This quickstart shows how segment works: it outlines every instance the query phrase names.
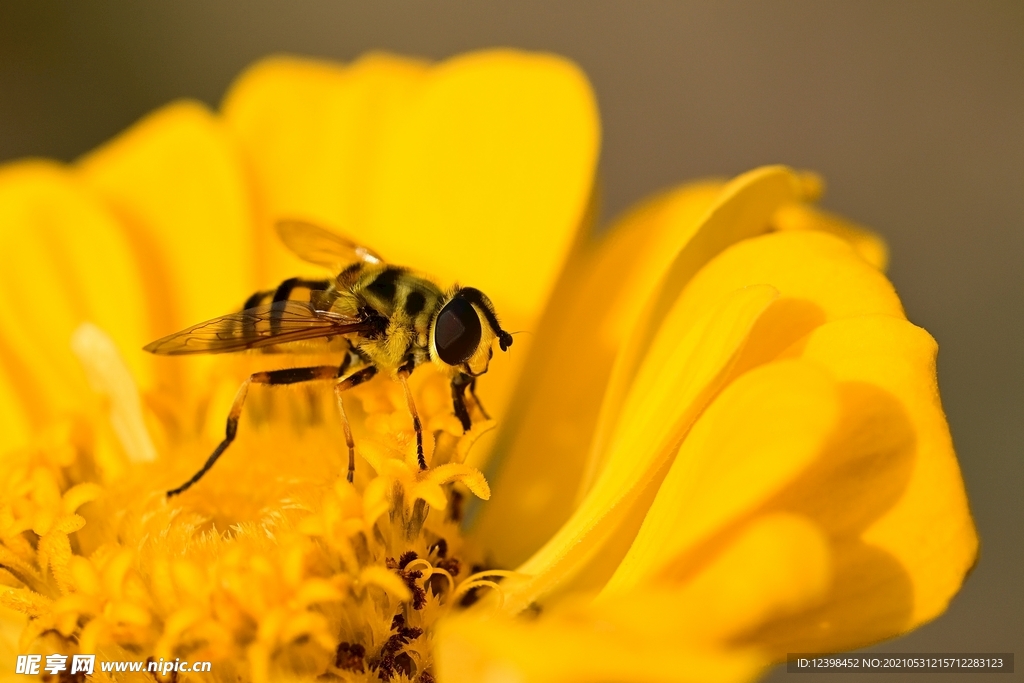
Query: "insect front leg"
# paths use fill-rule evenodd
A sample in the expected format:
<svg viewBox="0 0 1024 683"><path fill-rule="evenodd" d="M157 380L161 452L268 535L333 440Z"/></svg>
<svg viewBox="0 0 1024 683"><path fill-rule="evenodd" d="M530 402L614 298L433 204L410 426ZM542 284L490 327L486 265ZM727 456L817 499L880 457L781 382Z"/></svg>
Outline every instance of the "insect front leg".
<svg viewBox="0 0 1024 683"><path fill-rule="evenodd" d="M418 464L421 470L427 469L423 448L422 429L421 424L412 394L408 385L407 379L411 371L410 369L404 368L398 372L398 376L402 385L409 410L412 416L414 429L416 437L417 455Z"/></svg>
<svg viewBox="0 0 1024 683"><path fill-rule="evenodd" d="M490 417L476 393L475 389L476 389L477 380L474 376L470 381L468 385L469 392L472 396L474 401L485 420L489 420Z"/></svg>
<svg viewBox="0 0 1024 683"><path fill-rule="evenodd" d="M451 388L454 413L459 420L463 428L464 432L468 432L471 427L471 419L466 404L465 396L467 388L473 387L473 380L464 374L460 373L453 378L451 382Z"/></svg>
<svg viewBox="0 0 1024 683"><path fill-rule="evenodd" d="M237 432L238 422L250 384L261 384L274 386L321 380L333 379L343 372L348 360L346 357L346 363L340 368L333 366L317 366L285 369L254 373L243 383L237 392L226 422L225 437L200 469L186 482L180 486L167 492L168 497L180 494L197 482L206 474L233 441Z"/></svg>
<svg viewBox="0 0 1024 683"><path fill-rule="evenodd" d="M339 413L341 417L347 446L349 453L347 480L351 484L354 480L355 458L354 442L350 425L344 407L342 393L347 390L366 382L373 378L377 372L377 368L371 364L346 377L335 384L335 391Z"/></svg>

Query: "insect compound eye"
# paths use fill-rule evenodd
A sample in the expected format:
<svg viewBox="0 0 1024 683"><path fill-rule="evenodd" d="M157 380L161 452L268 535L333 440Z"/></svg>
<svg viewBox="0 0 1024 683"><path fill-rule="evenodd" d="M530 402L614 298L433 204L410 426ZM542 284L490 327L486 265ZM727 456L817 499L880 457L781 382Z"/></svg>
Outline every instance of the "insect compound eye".
<svg viewBox="0 0 1024 683"><path fill-rule="evenodd" d="M456 365L465 361L476 351L482 336L482 329L480 319L472 305L464 299L456 296L443 307L436 320L434 331L434 340L439 358L449 365Z"/></svg>

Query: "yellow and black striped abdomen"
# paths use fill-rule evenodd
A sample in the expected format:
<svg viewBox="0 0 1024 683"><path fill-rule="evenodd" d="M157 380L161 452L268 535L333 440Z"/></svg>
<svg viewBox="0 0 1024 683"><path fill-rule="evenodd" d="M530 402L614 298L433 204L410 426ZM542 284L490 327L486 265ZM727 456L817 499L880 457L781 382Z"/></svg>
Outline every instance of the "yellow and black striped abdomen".
<svg viewBox="0 0 1024 683"><path fill-rule="evenodd" d="M331 280L325 279L320 280L294 277L284 280L274 289L258 291L249 297L243 305L243 310L253 308L262 304L291 300L307 301L315 304L321 303L320 299L334 289L334 284Z"/></svg>

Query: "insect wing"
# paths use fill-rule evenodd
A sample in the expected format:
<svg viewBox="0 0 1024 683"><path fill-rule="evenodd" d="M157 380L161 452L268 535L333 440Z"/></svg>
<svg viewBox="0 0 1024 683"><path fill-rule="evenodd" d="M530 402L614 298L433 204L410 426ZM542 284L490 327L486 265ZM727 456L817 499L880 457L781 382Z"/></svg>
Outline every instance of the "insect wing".
<svg viewBox="0 0 1024 683"><path fill-rule="evenodd" d="M289 219L280 221L276 224L278 234L283 243L294 253L307 262L323 266L335 272L342 270L347 265L358 262L374 264L382 263L383 259L371 250L331 231L316 225L302 221Z"/></svg>
<svg viewBox="0 0 1024 683"><path fill-rule="evenodd" d="M224 353L271 346L289 342L371 331L372 323L326 311L318 311L310 303L290 300L269 303L203 322L153 342L146 346L143 350L160 355L179 355Z"/></svg>

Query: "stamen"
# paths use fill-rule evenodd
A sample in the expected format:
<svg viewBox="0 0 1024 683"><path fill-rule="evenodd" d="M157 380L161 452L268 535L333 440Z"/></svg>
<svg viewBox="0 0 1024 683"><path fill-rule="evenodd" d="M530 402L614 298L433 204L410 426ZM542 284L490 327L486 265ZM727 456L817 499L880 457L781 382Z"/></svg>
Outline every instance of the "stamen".
<svg viewBox="0 0 1024 683"><path fill-rule="evenodd" d="M135 462L151 462L156 460L156 451L144 422L139 392L130 372L112 339L96 325L86 322L77 327L71 338L71 349L82 365L91 388L98 394L107 398L109 402L110 419L113 430L130 461Z"/></svg>
<svg viewBox="0 0 1024 683"><path fill-rule="evenodd" d="M498 603L495 609L501 609L504 603L504 592L498 583L493 581L481 579L473 581L465 581L460 584L453 594L452 599L453 602L460 601L476 588L484 587L493 589L497 596Z"/></svg>
<svg viewBox="0 0 1024 683"><path fill-rule="evenodd" d="M427 597L425 589L416 582L424 577L422 571L407 569L405 565L412 561L415 557L415 553L410 552L404 554L398 563L392 558L386 558L385 563L386 567L395 572L407 588L411 596L412 604L413 608L417 610L423 609L427 601Z"/></svg>
<svg viewBox="0 0 1024 683"><path fill-rule="evenodd" d="M405 568L408 571L422 571L423 581L424 586L430 585L435 595L442 591L434 584L429 581L435 576L441 576L447 578L449 585L449 591L454 590L456 583L451 573L440 566L434 566L427 560L423 558L419 558L409 563ZM459 561L452 559L456 564ZM422 570L418 569L422 566Z"/></svg>
<svg viewBox="0 0 1024 683"><path fill-rule="evenodd" d="M517 575L517 571L493 569L491 570L484 570L476 572L467 577L463 581L463 583L476 580L485 577L492 577L509 578Z"/></svg>
<svg viewBox="0 0 1024 683"><path fill-rule="evenodd" d="M415 559L401 568L411 571L420 571L421 566L423 571L427 572L423 577L428 578L433 571L433 565L428 560L421 558Z"/></svg>
<svg viewBox="0 0 1024 683"><path fill-rule="evenodd" d="M441 568L436 567L431 569L430 576L431 578L435 576L441 576L447 579L449 584L449 591L454 591L456 584L454 577L446 570ZM442 591L432 583L431 585L435 595L440 593Z"/></svg>

